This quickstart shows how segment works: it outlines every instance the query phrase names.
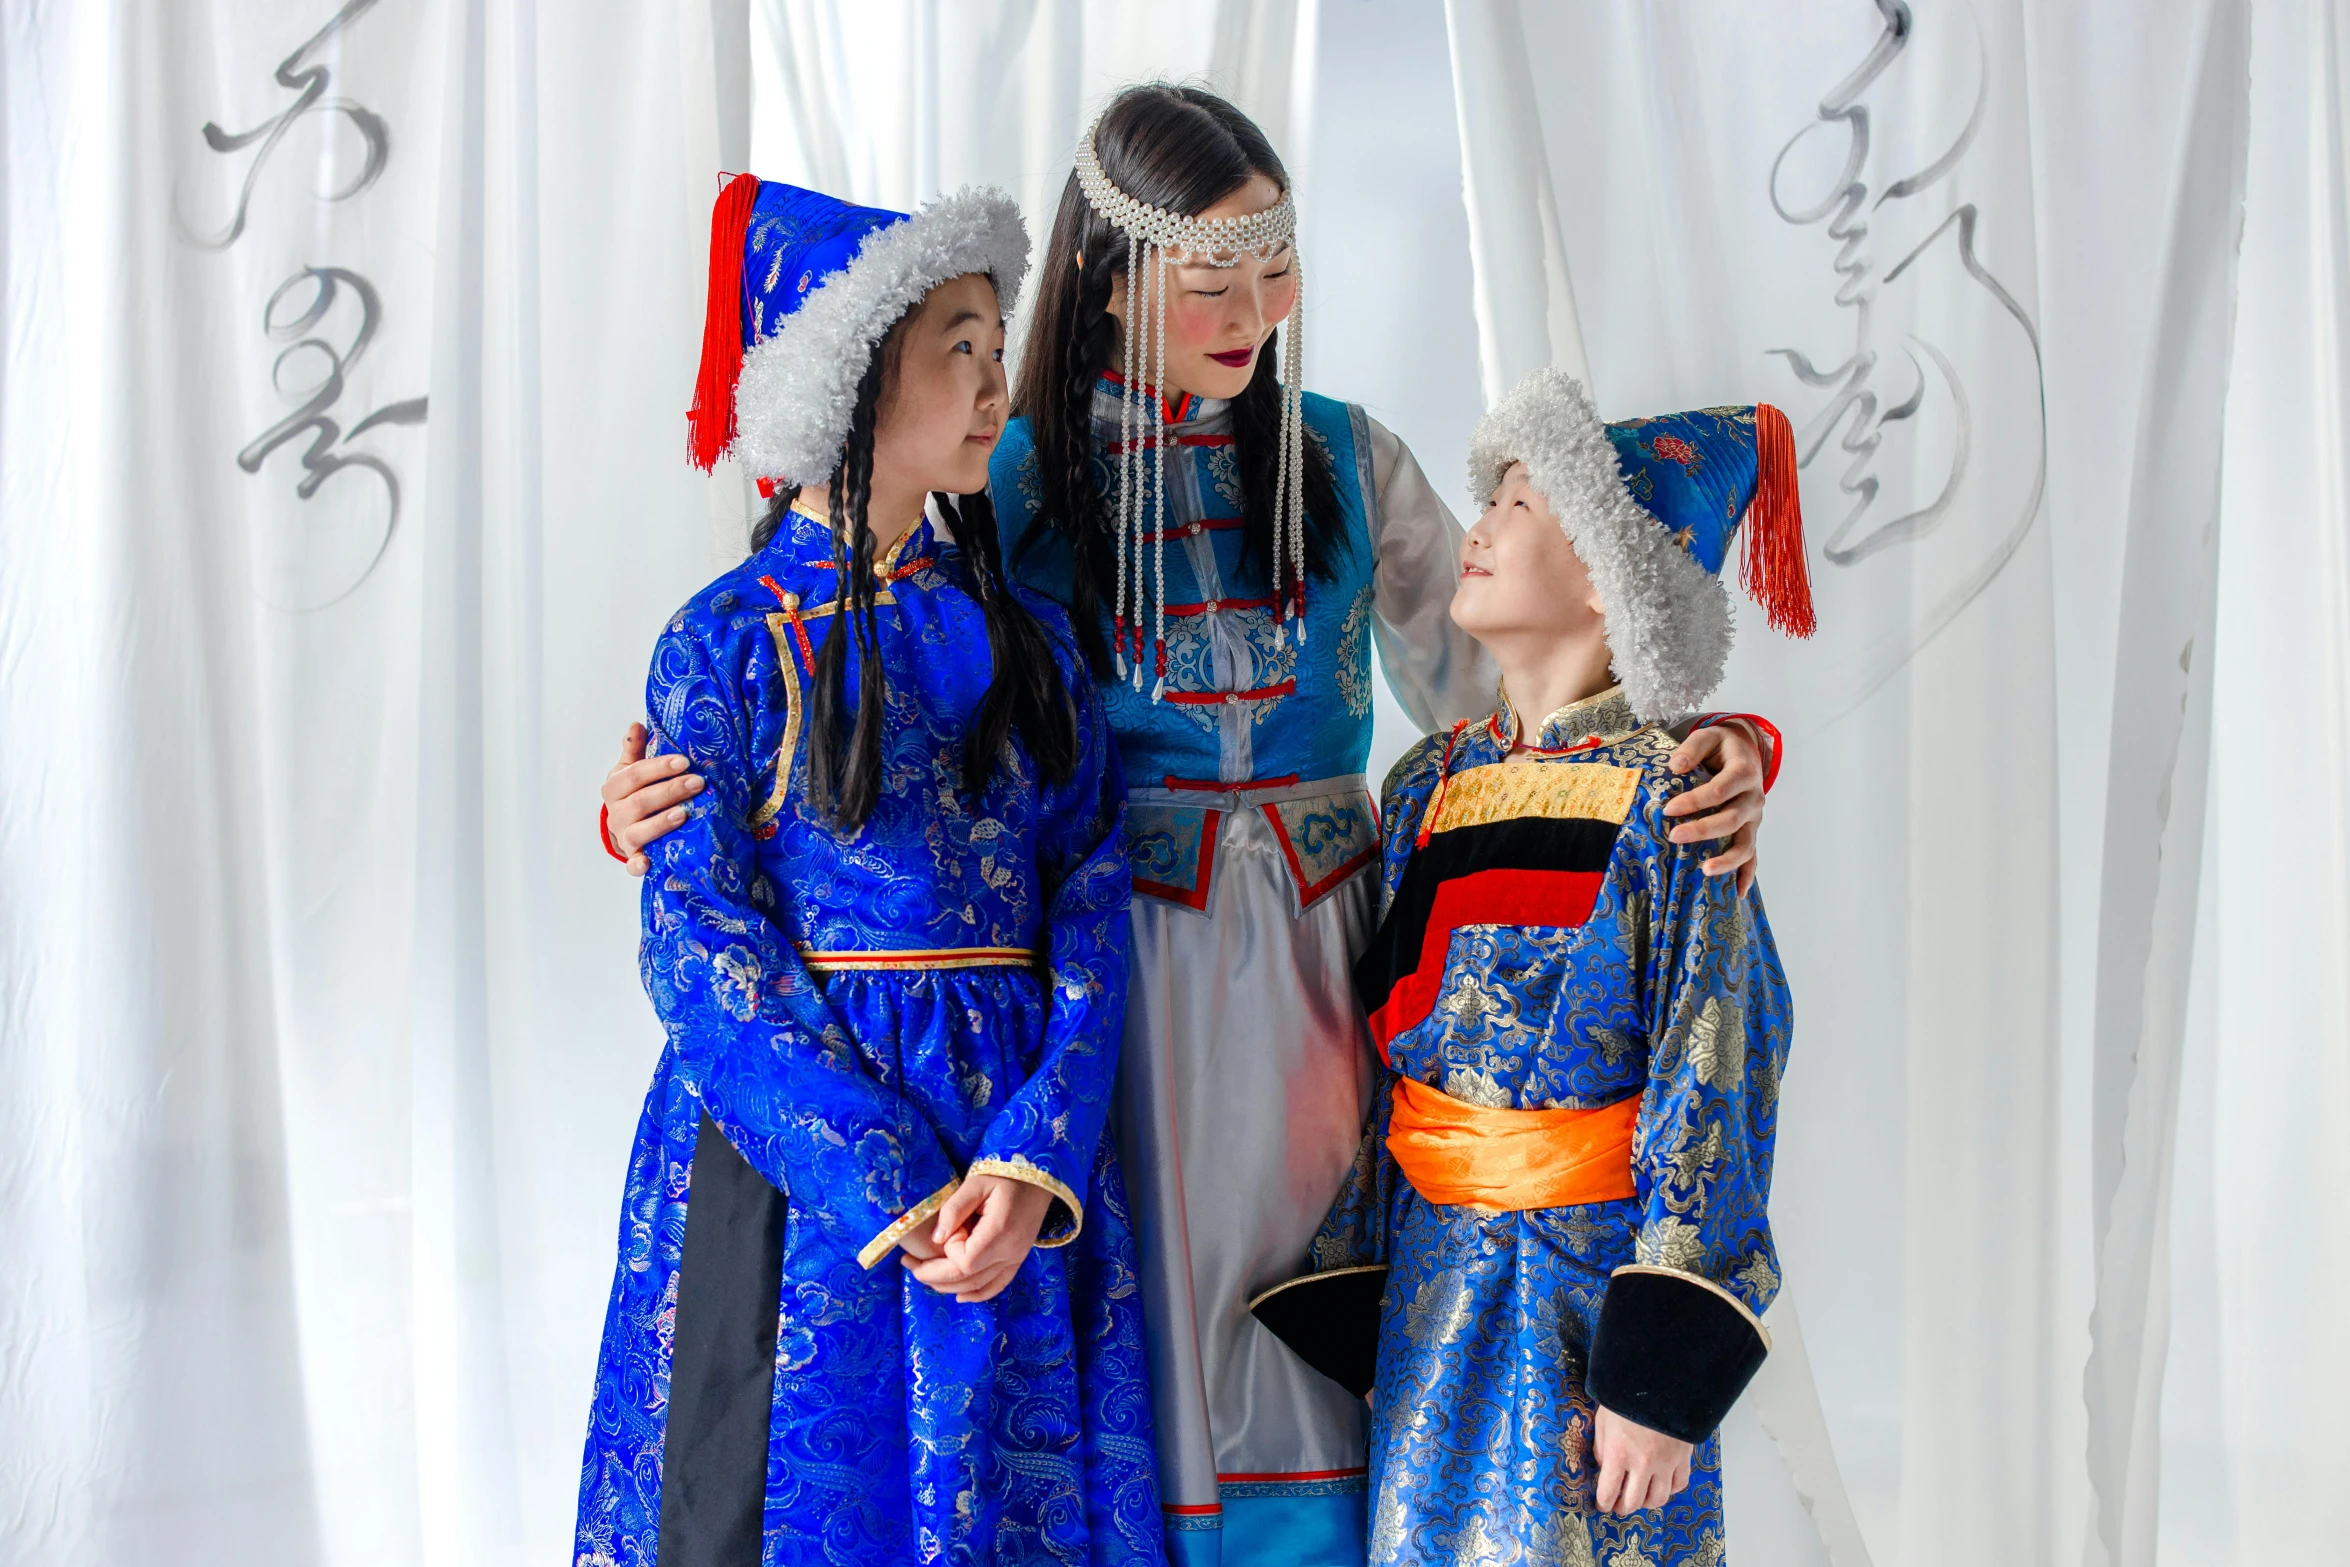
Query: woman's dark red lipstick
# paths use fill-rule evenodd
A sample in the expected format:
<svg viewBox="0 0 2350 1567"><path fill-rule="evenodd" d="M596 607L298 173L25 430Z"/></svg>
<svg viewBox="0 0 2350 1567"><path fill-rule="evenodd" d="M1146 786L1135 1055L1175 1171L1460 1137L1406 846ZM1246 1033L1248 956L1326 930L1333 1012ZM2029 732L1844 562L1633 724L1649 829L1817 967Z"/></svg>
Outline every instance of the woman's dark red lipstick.
<svg viewBox="0 0 2350 1567"><path fill-rule="evenodd" d="M1242 348L1224 352L1210 354L1209 357L1219 363L1232 368L1239 368L1248 364L1254 358L1255 348Z"/></svg>

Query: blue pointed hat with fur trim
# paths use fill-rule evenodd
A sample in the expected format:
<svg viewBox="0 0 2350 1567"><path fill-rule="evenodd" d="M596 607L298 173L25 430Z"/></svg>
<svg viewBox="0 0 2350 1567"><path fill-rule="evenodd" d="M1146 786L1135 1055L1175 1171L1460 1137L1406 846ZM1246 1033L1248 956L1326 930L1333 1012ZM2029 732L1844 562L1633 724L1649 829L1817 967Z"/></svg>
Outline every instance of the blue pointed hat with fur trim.
<svg viewBox="0 0 2350 1567"><path fill-rule="evenodd" d="M1707 409L1609 424L1601 422L1583 385L1561 371L1537 370L1485 415L1471 437L1470 476L1477 497L1489 496L1513 463L1524 462L1531 486L1545 497L1599 593L1615 672L1635 713L1645 721L1665 721L1695 710L1721 679L1731 639L1730 606L1719 579L1735 537L1744 544L1740 581L1778 631L1809 637L1815 624L1802 535L1792 431L1783 413L1767 404Z"/></svg>
<svg viewBox="0 0 2350 1567"><path fill-rule="evenodd" d="M836 468L871 352L902 317L939 283L971 273L990 276L1003 314L1011 315L1028 265L1028 237L1016 204L999 190L969 187L908 214L853 205L814 191L744 174L729 181L714 206L703 353L689 425L689 456L704 470L729 453L756 477L804 485L828 482Z"/></svg>

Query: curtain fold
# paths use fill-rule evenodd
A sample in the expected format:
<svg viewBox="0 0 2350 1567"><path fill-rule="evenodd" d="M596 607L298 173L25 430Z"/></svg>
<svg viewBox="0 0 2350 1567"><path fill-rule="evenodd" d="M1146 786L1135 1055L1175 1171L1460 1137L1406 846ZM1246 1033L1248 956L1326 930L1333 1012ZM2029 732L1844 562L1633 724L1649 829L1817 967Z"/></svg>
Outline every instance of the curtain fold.
<svg viewBox="0 0 2350 1567"><path fill-rule="evenodd" d="M2350 1296L2350 965L2350 630L2350 234L2350 7L2333 0L2291 0L2252 8L2250 145L2221 501L2210 821L2213 872L2210 968L2210 1189L2202 1253L2180 1246L2181 1291L2193 1285L2217 1307L2205 1336L2173 1344L2171 1375L2211 1379L2217 1407L2195 1406L2177 1423L2194 1444L2163 1459L2166 1560L2323 1559L2350 1531L2350 1495L2337 1481L2350 1461L2337 1413L2350 1398L2350 1350L2340 1333L2341 1303ZM2173 1516L2199 1511L2213 1522L2191 1549L2174 1549Z"/></svg>
<svg viewBox="0 0 2350 1567"><path fill-rule="evenodd" d="M2221 454L2228 394L2250 110L2247 9L2224 0L2205 11L2180 146L2159 298L2159 324L2144 386L2124 548L2102 876L2091 1111L2092 1205L2097 1276L2085 1386L2090 1477L2097 1501L2086 1561L2138 1564L2155 1560L2162 1372L2168 1334L2170 1209L2187 996L2193 956L2211 752L2213 640L2221 514Z"/></svg>
<svg viewBox="0 0 2350 1567"><path fill-rule="evenodd" d="M1484 399L1490 407L1534 369L1553 366L1591 383L1555 193L1542 135L1534 66L1517 0L1446 0L1445 11L1459 141L1464 149L1462 201L1468 215L1473 294Z"/></svg>
<svg viewBox="0 0 2350 1567"><path fill-rule="evenodd" d="M633 975L635 889L600 854L590 808L663 616L710 571L710 484L678 460L700 320L709 181L721 163L725 0L680 19L627 7L282 3L10 7L5 14L8 348L0 381L0 612L6 716L40 738L0 758L6 1147L0 1204L13 1262L0 1303L12 1418L0 1440L0 1558L49 1563L500 1563L565 1554L627 1135L658 1039Z"/></svg>

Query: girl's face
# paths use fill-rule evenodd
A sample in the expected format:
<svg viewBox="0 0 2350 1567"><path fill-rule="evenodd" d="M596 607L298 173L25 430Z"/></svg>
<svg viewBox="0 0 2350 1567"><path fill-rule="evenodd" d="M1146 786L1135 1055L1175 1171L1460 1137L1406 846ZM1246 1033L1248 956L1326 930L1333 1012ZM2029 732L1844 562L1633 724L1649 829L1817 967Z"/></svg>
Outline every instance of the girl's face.
<svg viewBox="0 0 2350 1567"><path fill-rule="evenodd" d="M1167 290L1165 394L1188 393L1211 399L1230 399L1246 388L1275 329L1292 311L1299 283L1292 247L1286 246L1268 258L1242 254L1232 266L1216 266L1172 254L1163 272ZM1247 216L1275 206L1284 194L1272 179L1258 173L1198 216L1210 219ZM1122 276L1114 283L1110 312L1126 327L1129 278Z"/></svg>
<svg viewBox="0 0 2350 1567"><path fill-rule="evenodd" d="M1451 613L1455 622L1487 645L1516 638L1541 643L1604 626L1600 597L1544 496L1530 485L1524 464L1516 462L1507 471L1464 541Z"/></svg>
<svg viewBox="0 0 2350 1567"><path fill-rule="evenodd" d="M989 460L1007 417L1008 395L1002 360L1005 338L996 292L986 274L967 274L936 286L894 330L886 351L890 357L876 419L874 465L877 479L886 474L894 485L962 495L978 492L986 486Z"/></svg>

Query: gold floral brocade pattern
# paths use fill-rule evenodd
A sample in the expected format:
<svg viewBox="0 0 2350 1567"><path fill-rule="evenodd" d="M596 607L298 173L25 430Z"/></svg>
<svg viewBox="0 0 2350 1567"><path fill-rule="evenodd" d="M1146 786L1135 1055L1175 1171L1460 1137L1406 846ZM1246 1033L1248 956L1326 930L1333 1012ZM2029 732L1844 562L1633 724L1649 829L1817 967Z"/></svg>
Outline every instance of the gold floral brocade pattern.
<svg viewBox="0 0 2350 1567"><path fill-rule="evenodd" d="M1433 831L1439 833L1461 828L1529 818L1585 819L1621 826L1629 815L1642 779L1639 770L1594 763L1567 767L1502 762L1456 772L1447 783Z"/></svg>

